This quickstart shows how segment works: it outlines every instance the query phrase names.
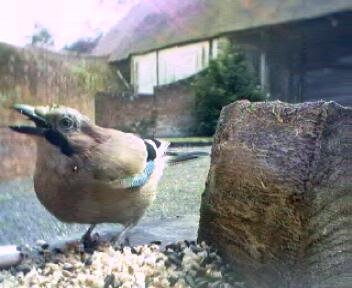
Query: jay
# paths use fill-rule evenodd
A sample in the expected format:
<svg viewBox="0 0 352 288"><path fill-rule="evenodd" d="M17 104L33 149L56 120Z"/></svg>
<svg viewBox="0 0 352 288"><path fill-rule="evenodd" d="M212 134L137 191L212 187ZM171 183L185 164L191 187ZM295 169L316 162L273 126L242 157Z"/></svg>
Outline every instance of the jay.
<svg viewBox="0 0 352 288"><path fill-rule="evenodd" d="M97 126L75 109L62 106L42 106L34 107L29 105L17 104L12 107L32 120L36 126L9 126L15 131L35 136L38 149L34 179L34 186L37 197L50 213L63 222L74 223L90 224L89 230L81 237L85 247L89 247L93 242L91 234L95 226L100 223L118 223L123 225L124 229L113 240L121 245L126 239L126 233L136 225L155 198L157 186L163 171L165 160L164 156L169 144L165 141L153 139L145 140L133 134Z"/></svg>

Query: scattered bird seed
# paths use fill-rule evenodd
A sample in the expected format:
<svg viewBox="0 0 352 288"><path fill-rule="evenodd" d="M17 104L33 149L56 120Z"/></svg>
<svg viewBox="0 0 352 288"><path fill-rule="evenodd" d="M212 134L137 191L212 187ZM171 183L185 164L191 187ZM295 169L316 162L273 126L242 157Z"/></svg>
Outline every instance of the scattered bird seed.
<svg viewBox="0 0 352 288"><path fill-rule="evenodd" d="M204 243L198 244L193 241L180 241L168 244L164 250L157 240L147 245L132 247L125 247L121 250L117 250L109 244L102 244L91 254L83 251L79 248L74 247L60 254L52 253L41 253L35 257L30 257L14 269L0 271L0 287L12 288L19 287L59 287L102 287L106 288L125 287L143 288L148 287L166 287L184 288L193 287L200 288L217 287L230 288L247 287L238 279L234 278L227 267L221 263L221 258Z"/></svg>
<svg viewBox="0 0 352 288"><path fill-rule="evenodd" d="M84 263L87 267L88 266L92 265L93 262L91 257L87 257L84 261Z"/></svg>
<svg viewBox="0 0 352 288"><path fill-rule="evenodd" d="M151 242L150 243L150 244L154 244L159 246L163 243L160 241L156 240Z"/></svg>
<svg viewBox="0 0 352 288"><path fill-rule="evenodd" d="M46 241L42 240L37 240L36 243L36 245L40 247L40 248L44 250L49 248L49 245Z"/></svg>
<svg viewBox="0 0 352 288"><path fill-rule="evenodd" d="M64 263L63 268L64 270L71 271L75 268L74 267L71 263Z"/></svg>
<svg viewBox="0 0 352 288"><path fill-rule="evenodd" d="M104 288L108 288L112 286L113 286L115 279L115 278L114 274L110 274L106 276L104 280Z"/></svg>
<svg viewBox="0 0 352 288"><path fill-rule="evenodd" d="M21 264L17 266L16 269L19 272L23 272L21 273L26 274L30 272L31 270L31 266L27 264Z"/></svg>

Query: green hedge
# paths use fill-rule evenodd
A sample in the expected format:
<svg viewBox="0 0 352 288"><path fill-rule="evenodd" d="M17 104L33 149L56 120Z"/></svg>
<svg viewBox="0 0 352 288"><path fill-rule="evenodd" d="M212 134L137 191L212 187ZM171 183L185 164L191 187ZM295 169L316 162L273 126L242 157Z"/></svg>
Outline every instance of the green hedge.
<svg viewBox="0 0 352 288"><path fill-rule="evenodd" d="M264 94L258 86L256 77L249 71L246 61L244 52L241 48L227 44L224 48L223 53L215 60L211 60L208 68L199 75L193 83L195 91L196 98L195 112L197 120L197 124L196 131L198 135L210 136L214 134L218 120L222 107L237 100L246 99L254 102L266 100Z"/></svg>

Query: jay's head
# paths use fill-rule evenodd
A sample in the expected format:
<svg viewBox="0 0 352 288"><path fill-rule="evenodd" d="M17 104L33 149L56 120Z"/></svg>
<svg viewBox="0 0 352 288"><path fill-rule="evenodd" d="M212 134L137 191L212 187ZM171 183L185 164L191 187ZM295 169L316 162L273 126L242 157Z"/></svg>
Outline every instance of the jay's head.
<svg viewBox="0 0 352 288"><path fill-rule="evenodd" d="M15 104L13 109L29 118L35 125L35 126L22 125L10 126L11 129L17 132L37 136L46 139L49 143L58 147L65 155L70 156L75 153L78 149L83 148L92 142L101 141L101 133L98 133L98 127L93 124L88 118L76 110L68 107L55 105L51 106L41 106L35 107L23 104Z"/></svg>

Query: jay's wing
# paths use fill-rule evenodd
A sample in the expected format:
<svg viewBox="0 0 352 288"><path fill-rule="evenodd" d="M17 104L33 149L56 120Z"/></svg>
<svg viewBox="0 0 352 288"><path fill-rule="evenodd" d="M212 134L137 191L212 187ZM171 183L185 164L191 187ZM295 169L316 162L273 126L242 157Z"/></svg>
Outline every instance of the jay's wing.
<svg viewBox="0 0 352 288"><path fill-rule="evenodd" d="M111 129L106 129L110 136L108 140L94 146L84 155L87 160L88 167L91 169L94 179L102 181L112 181L136 175L140 173L145 169L147 156L148 152L145 144L143 140L135 135L129 133L125 133Z"/></svg>
<svg viewBox="0 0 352 288"><path fill-rule="evenodd" d="M98 181L102 181L109 185L119 188L135 188L144 185L155 170L164 168L160 161L168 146L167 142L154 139L143 139L133 134L125 133L119 131L113 130L114 132L108 141L96 146L90 153L87 158L93 163L92 168L93 178ZM95 162L90 160L95 158Z"/></svg>

